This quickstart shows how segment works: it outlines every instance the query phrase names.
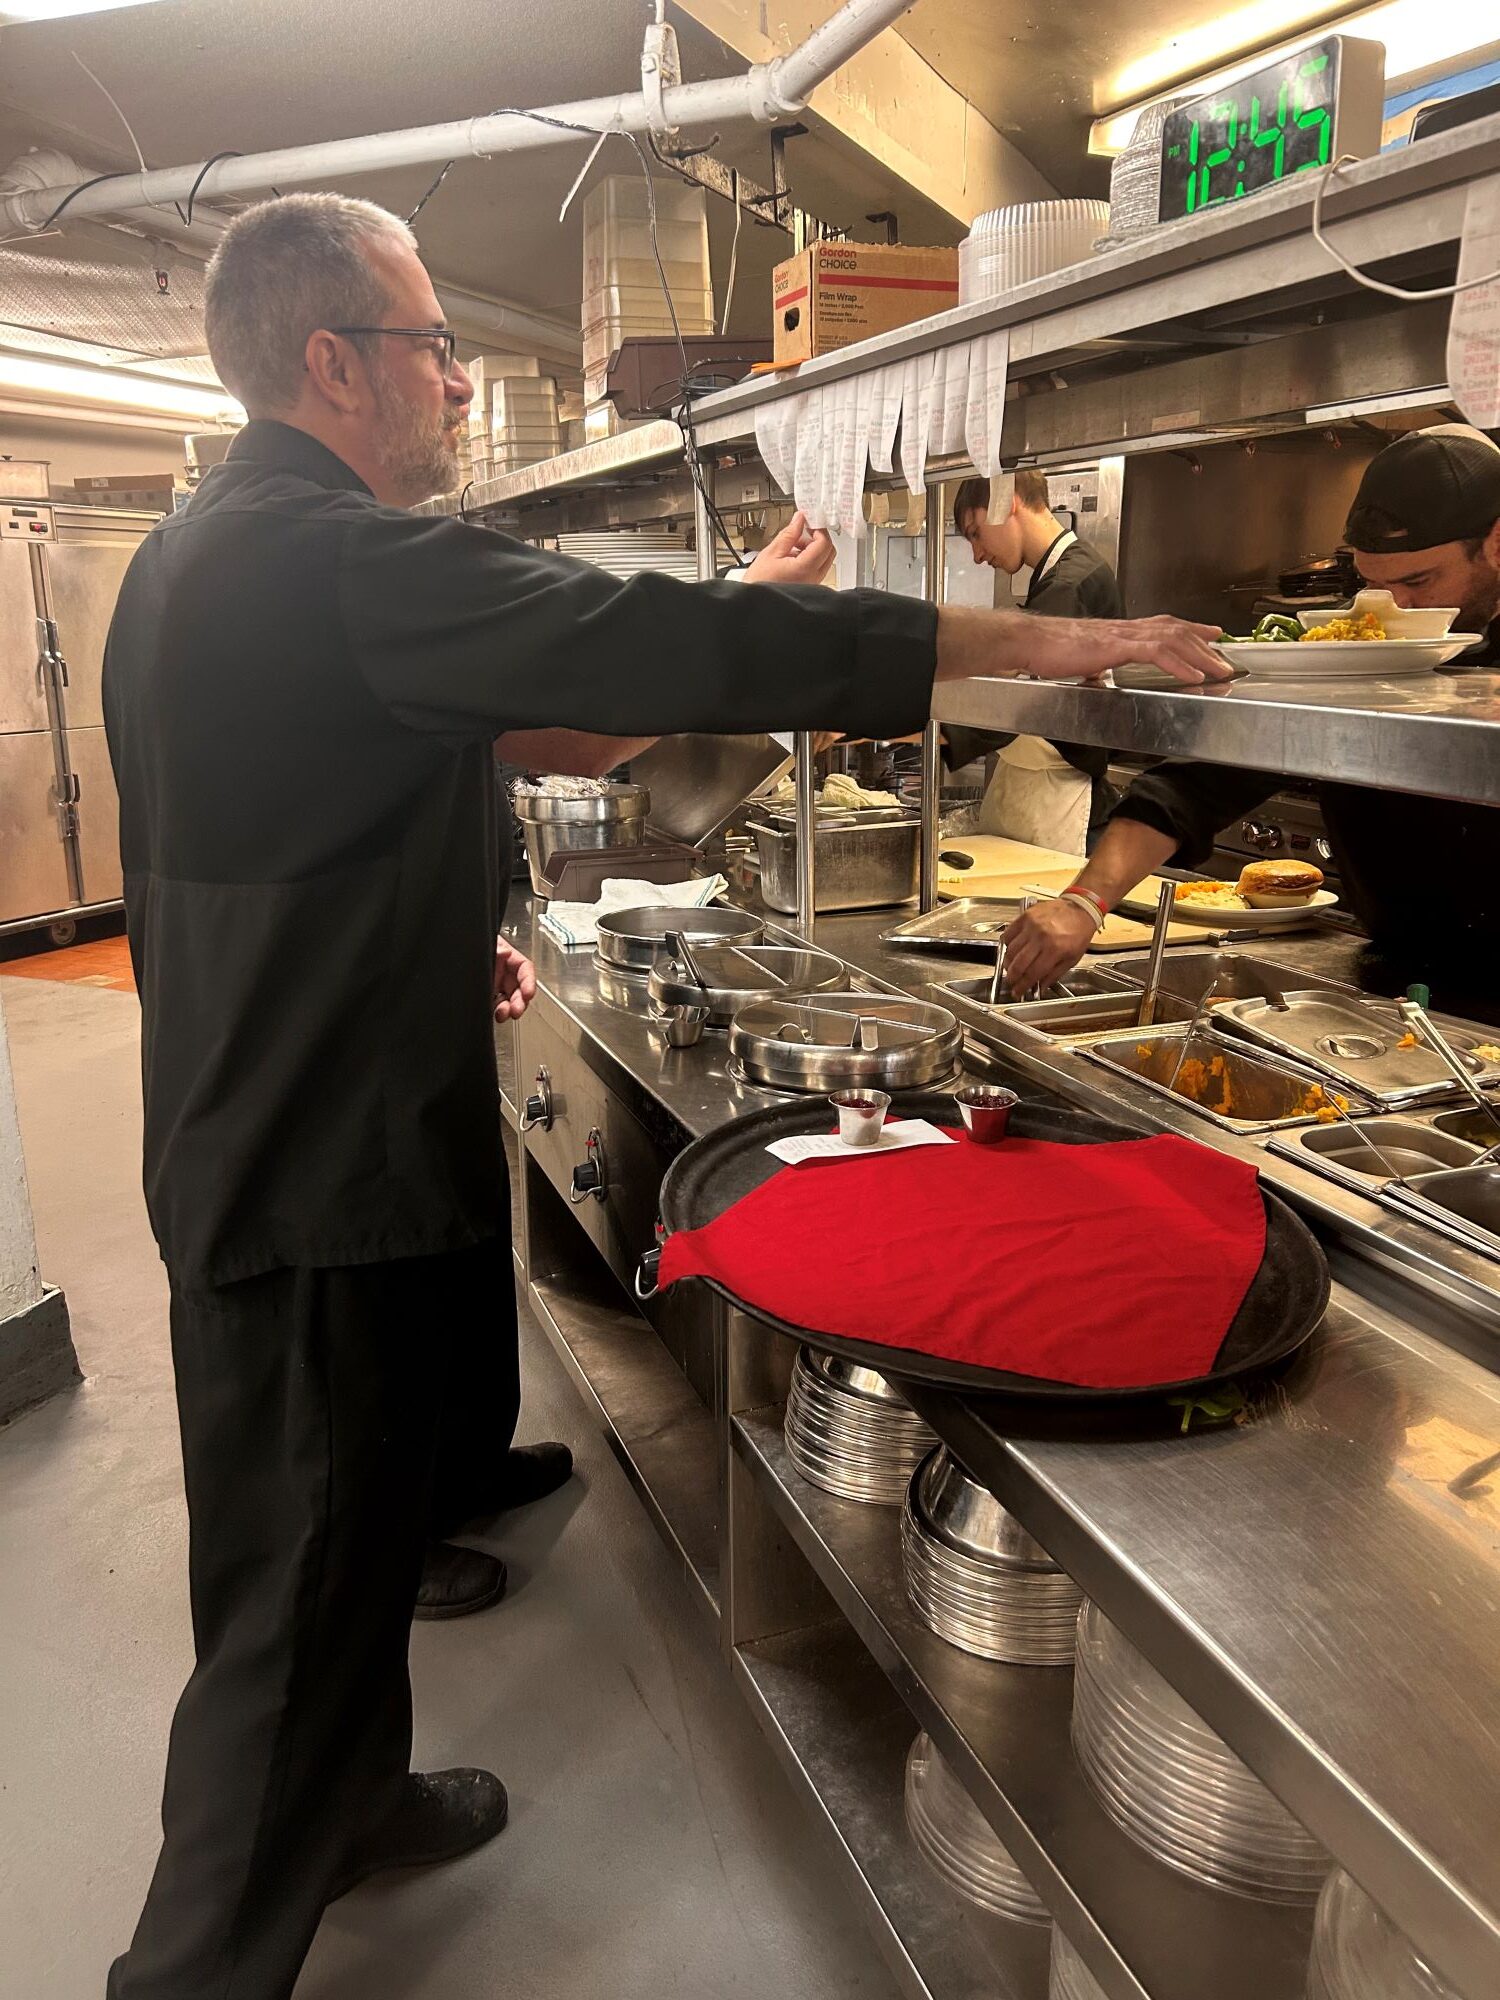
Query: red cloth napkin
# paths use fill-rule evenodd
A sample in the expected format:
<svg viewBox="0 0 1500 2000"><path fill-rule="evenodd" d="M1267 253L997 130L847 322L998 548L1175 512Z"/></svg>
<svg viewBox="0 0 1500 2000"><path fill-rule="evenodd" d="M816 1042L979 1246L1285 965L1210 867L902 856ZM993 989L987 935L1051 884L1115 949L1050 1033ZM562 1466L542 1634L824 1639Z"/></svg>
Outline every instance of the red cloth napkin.
<svg viewBox="0 0 1500 2000"><path fill-rule="evenodd" d="M1016 1138L981 1147L959 1133L954 1145L785 1167L702 1229L673 1235L662 1250L661 1285L692 1276L713 1277L748 1306L806 1329L1078 1386L1121 1390L1192 1379L1207 1374L1263 1257L1267 1222L1253 1167L1176 1136L1076 1145Z"/></svg>

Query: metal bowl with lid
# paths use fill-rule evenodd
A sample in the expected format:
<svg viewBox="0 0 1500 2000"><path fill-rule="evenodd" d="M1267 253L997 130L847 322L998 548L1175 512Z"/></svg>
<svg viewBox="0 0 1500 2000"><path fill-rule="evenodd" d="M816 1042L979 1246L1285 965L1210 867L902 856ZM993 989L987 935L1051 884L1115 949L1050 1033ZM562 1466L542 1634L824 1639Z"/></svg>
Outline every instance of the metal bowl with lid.
<svg viewBox="0 0 1500 2000"><path fill-rule="evenodd" d="M1255 1899L1293 1904L1314 1902L1330 1866L1329 1855L1092 1602L1080 1615L1077 1643L1072 1738L1080 1768L1107 1813L1140 1845L1171 1866L1203 1882Z"/></svg>
<svg viewBox="0 0 1500 2000"><path fill-rule="evenodd" d="M652 966L647 989L656 1007L707 1006L709 1027L727 1028L739 1008L782 995L795 997L839 987L847 975L843 963L829 954L809 948L762 944L752 946L696 945L688 938L691 965L665 947Z"/></svg>
<svg viewBox="0 0 1500 2000"><path fill-rule="evenodd" d="M964 1897L998 1916L1041 1926L1051 1921L1046 1907L925 1732L919 1733L908 1754L905 1778L905 1808L908 1828L915 1845L935 1871Z"/></svg>
<svg viewBox="0 0 1500 2000"><path fill-rule="evenodd" d="M751 1003L735 1014L729 1033L730 1057L747 1080L786 1090L827 1092L860 1084L889 1091L917 1089L945 1080L957 1069L962 1049L962 1031L953 1013L933 1004L885 995L830 993L814 999L775 999Z"/></svg>
<svg viewBox="0 0 1500 2000"><path fill-rule="evenodd" d="M791 1461L809 1482L842 1498L882 1504L900 1504L914 1470L935 1444L933 1434L886 1378L874 1370L844 1358L803 1347L795 1360L784 1425L785 1440Z"/></svg>
<svg viewBox="0 0 1500 2000"><path fill-rule="evenodd" d="M599 918L597 925L596 959L601 965L624 971L648 974L670 935L681 935L692 945L757 944L765 929L761 919L740 911L720 908L682 908L654 905L609 912Z"/></svg>
<svg viewBox="0 0 1500 2000"><path fill-rule="evenodd" d="M913 1474L902 1515L902 1556L907 1595L921 1620L953 1645L978 1656L1032 1665L1065 1665L1072 1659L1082 1594L1074 1582L989 1491L941 1446Z"/></svg>

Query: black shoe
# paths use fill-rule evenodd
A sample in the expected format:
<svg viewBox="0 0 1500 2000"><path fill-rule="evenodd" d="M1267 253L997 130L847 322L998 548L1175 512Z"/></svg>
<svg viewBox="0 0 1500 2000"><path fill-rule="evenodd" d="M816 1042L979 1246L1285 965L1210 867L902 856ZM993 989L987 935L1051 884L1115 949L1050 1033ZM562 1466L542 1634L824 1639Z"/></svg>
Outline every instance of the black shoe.
<svg viewBox="0 0 1500 2000"><path fill-rule="evenodd" d="M416 1620L450 1619L472 1614L493 1605L503 1597L508 1580L505 1563L483 1552L444 1541L429 1542L413 1615Z"/></svg>
<svg viewBox="0 0 1500 2000"><path fill-rule="evenodd" d="M497 1483L497 1495L489 1511L496 1512L510 1511L536 1502L562 1487L573 1474L573 1458L570 1449L560 1442L546 1442L513 1449L508 1452Z"/></svg>
<svg viewBox="0 0 1500 2000"><path fill-rule="evenodd" d="M354 1853L328 1898L334 1901L374 1874L391 1869L427 1866L452 1860L486 1843L503 1830L508 1819L508 1800L504 1786L495 1775L478 1768L457 1768L438 1772L408 1775L404 1798L376 1835L369 1836Z"/></svg>

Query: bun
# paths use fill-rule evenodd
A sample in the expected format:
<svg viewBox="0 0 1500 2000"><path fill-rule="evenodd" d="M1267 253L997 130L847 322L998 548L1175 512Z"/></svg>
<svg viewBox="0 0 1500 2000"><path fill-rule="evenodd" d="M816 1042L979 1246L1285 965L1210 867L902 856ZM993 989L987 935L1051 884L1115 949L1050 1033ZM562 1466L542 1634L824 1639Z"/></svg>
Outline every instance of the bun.
<svg viewBox="0 0 1500 2000"><path fill-rule="evenodd" d="M1322 871L1311 864L1293 859L1250 863L1241 873L1238 886L1240 894L1251 908L1269 909L1307 905L1324 883Z"/></svg>

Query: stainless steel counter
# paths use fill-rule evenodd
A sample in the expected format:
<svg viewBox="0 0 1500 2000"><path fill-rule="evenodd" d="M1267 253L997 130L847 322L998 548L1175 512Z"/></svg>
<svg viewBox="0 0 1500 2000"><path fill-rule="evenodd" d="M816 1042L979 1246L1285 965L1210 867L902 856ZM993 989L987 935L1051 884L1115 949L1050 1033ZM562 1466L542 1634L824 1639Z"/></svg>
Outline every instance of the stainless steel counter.
<svg viewBox="0 0 1500 2000"><path fill-rule="evenodd" d="M1326 779L1494 805L1500 800L1500 674L1485 672L1361 680L1293 681L1248 679L1208 690L1084 686L982 678L940 685L935 692L934 715L944 723L1031 733L1162 758L1187 758L1263 770L1288 777Z"/></svg>
<svg viewBox="0 0 1500 2000"><path fill-rule="evenodd" d="M1382 1904L1469 2000L1500 1992L1500 1471L1484 1467L1500 1449L1500 1381L1467 1358L1337 1283L1327 1323L1296 1370L1230 1428L1181 1437L1157 1417L1081 1440L987 1401L922 1391L914 1397L929 1422ZM790 1536L768 1573L735 1585L755 1599L801 1559L950 1758L1112 1997L1193 2000L1243 1993L1298 2000L1305 1920L1270 1925L1254 1948L1221 1897L1191 1918L1168 1870L1138 1876L1091 1821L1087 1797L1048 1801L1019 1743L1033 1728L990 1729L979 1667L899 1623L867 1510L815 1496L777 1459L775 1389L768 1412L732 1393L698 1417L706 1435L723 1421L727 1454ZM640 1015L607 1003L588 953L565 953L537 935L518 902L510 934L537 959L541 1017L587 1042L587 1063L682 1141L777 1098L731 1078L717 1037L692 1050L662 1052ZM915 988L973 962L893 954L876 940L888 916L820 920L816 940L875 980ZM1095 1103L1106 1086L1073 1055L1045 1049L990 1058L1024 1085ZM1177 1123L1175 1108L1124 1083L1109 1084L1109 1110L1157 1129ZM738 1678L752 1680L763 1649L797 1621L779 1613L747 1641L738 1628L726 1635ZM1275 948L1329 972L1348 971L1349 940L1331 934ZM1201 1920L1218 1926L1207 1960L1174 1947L1173 1934ZM1006 1689L1052 1687L1059 1682L1009 1673ZM1065 1745L1040 1709L1033 1721L1065 1760ZM730 1546L742 1507L729 1472ZM1323 1183L1308 1198L1336 1206L1342 1191ZM913 1972L908 1990L936 1994L940 1985ZM617 1354L629 1353L623 1301ZM1181 1113L1191 1137L1209 1136L1200 1122Z"/></svg>

